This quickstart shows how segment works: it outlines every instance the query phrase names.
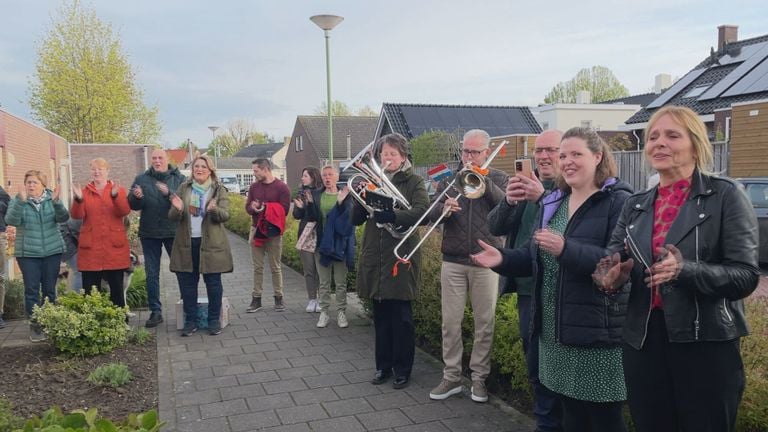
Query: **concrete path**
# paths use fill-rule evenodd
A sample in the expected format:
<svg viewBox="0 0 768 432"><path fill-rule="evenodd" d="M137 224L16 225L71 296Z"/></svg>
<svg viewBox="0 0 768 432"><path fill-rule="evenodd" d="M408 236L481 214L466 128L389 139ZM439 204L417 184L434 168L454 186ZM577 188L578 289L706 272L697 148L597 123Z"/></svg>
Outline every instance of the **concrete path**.
<svg viewBox="0 0 768 432"><path fill-rule="evenodd" d="M427 393L440 381L442 365L418 350L410 386L403 390L394 390L389 383L377 387L369 383L374 371L373 348L374 337L372 323L363 316L356 296L350 295L349 310L350 326L345 329L338 328L334 318L326 329L315 328L319 314L305 312L306 294L302 275L284 266L286 312L274 312L271 283L265 283L265 309L256 313L245 313L250 300L252 269L249 247L244 240L231 234L230 241L235 261L235 272L224 276L224 295L231 301L230 324L219 336L209 336L205 330L185 339L177 332L174 305L179 297L175 276L169 272L165 260L161 279L164 295L164 324L157 331L160 401L160 417L168 423L164 431L307 431L318 430L330 432L387 430L393 431L532 431L534 426L530 419L493 398L487 405L471 402L468 392L441 402L430 401ZM200 293L204 295L205 290L201 280Z"/></svg>

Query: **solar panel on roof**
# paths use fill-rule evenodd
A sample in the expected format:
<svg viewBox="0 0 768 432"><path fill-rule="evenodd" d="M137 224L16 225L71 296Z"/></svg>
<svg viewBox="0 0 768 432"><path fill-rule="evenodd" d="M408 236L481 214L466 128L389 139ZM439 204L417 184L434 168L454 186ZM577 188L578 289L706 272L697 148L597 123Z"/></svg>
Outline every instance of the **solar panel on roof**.
<svg viewBox="0 0 768 432"><path fill-rule="evenodd" d="M760 84L762 79L768 74L768 60L764 60L753 69L721 96L726 97L735 96L743 94L759 92L768 90L763 84Z"/></svg>
<svg viewBox="0 0 768 432"><path fill-rule="evenodd" d="M724 78L714 85L698 99L701 101L714 99L722 95L733 86L740 80L745 77L768 56L768 43L763 43L761 48L743 62ZM741 93L735 93L731 95L736 95Z"/></svg>
<svg viewBox="0 0 768 432"><path fill-rule="evenodd" d="M723 65L727 65L733 63L739 63L744 61L752 56L766 45L768 45L768 42L762 42L744 46L735 52L725 54L718 60L719 64Z"/></svg>
<svg viewBox="0 0 768 432"><path fill-rule="evenodd" d="M648 109L658 108L665 104L696 79L708 69L703 68L690 71L646 107Z"/></svg>

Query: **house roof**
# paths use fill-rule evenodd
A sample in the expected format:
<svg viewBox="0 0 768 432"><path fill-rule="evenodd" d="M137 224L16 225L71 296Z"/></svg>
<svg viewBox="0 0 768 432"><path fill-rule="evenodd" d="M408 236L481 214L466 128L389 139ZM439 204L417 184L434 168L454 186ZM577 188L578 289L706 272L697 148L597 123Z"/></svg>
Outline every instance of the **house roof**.
<svg viewBox="0 0 768 432"><path fill-rule="evenodd" d="M184 149L167 149L166 152L168 160L176 166L180 166L183 167L186 160L188 156L188 151Z"/></svg>
<svg viewBox="0 0 768 432"><path fill-rule="evenodd" d="M334 159L347 159L347 138L349 134L351 147L351 156L355 155L375 138L376 128L378 121L378 117L356 116L333 116L333 143ZM328 150L327 140L328 134L328 116L297 116L297 126L301 124L313 146L319 159L328 159Z"/></svg>
<svg viewBox="0 0 768 432"><path fill-rule="evenodd" d="M219 158L217 163L218 163L217 169L243 169L250 170L252 167L252 163L253 157L236 157L232 157L224 158Z"/></svg>
<svg viewBox="0 0 768 432"><path fill-rule="evenodd" d="M439 130L451 133L459 129L469 130L477 128L485 130L491 136L498 136L520 134L534 135L541 133L541 128L528 107L504 106L441 105L383 103L381 116L388 124L390 130L411 139L425 132ZM382 135L387 132L383 121L376 133Z"/></svg>
<svg viewBox="0 0 768 432"><path fill-rule="evenodd" d="M256 158L268 158L273 155L285 145L283 142L273 142L275 143L256 144L252 144L243 148L234 154L233 157L242 157L249 158L252 160Z"/></svg>
<svg viewBox="0 0 768 432"><path fill-rule="evenodd" d="M651 92L649 93L639 94L621 98L614 99L603 101L597 103L604 104L616 104L635 105L639 105L644 108L659 96L659 94Z"/></svg>
<svg viewBox="0 0 768 432"><path fill-rule="evenodd" d="M729 43L721 50L713 52L684 76L644 108L628 119L625 124L643 123L648 121L655 110L665 105L676 105L689 107L700 115L713 114L717 109L727 108L736 103L768 98L768 34L758 37Z"/></svg>

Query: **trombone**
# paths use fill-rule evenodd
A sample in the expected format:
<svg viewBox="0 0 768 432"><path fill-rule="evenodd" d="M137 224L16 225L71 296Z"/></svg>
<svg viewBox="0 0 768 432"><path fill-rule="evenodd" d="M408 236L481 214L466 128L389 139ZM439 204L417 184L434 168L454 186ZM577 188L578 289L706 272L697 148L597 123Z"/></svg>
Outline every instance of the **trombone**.
<svg viewBox="0 0 768 432"><path fill-rule="evenodd" d="M375 140L364 147L351 161L345 170L351 167L358 171L350 176L347 181L347 185L352 196L373 218L375 211L391 206L393 208L410 210L411 206L408 201L402 194L391 182L384 171L389 165L382 167L376 162L373 152ZM391 223L383 224L376 223L378 227L386 229L394 238L401 238L404 234L403 230ZM358 178L366 183L364 190L360 192L355 186Z"/></svg>
<svg viewBox="0 0 768 432"><path fill-rule="evenodd" d="M411 251L404 255L400 254L399 250L415 232L423 221L433 209L449 191L453 188L458 192L454 199L458 198L463 195L469 199L477 199L484 195L486 186L485 179L488 173L488 167L493 160L508 142L504 140L493 151L482 166L478 167L467 165L461 170L456 175L446 186L441 193L437 196L432 204L416 223L406 232L394 249L394 253L399 262L408 263L427 238L450 212L445 208L436 221L429 227L420 240Z"/></svg>

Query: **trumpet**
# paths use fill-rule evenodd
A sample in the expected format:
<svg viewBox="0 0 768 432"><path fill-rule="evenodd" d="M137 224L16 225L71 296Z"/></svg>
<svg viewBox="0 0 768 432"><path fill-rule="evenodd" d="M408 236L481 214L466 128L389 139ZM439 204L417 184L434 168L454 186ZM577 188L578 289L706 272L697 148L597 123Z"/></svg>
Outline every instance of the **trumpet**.
<svg viewBox="0 0 768 432"><path fill-rule="evenodd" d="M458 193L452 198L456 199L463 195L469 199L476 199L481 197L485 194L486 186L485 178L488 173L488 167L493 160L509 141L505 140L499 144L489 156L484 164L479 167L468 165L458 172L452 181L450 181L439 195L435 199L423 216L402 236L400 241L394 249L394 253L399 262L408 263L427 238L450 212L445 208L436 221L430 225L418 243L406 255L401 255L399 250L416 231L423 221L434 208L450 190L455 189Z"/></svg>
<svg viewBox="0 0 768 432"><path fill-rule="evenodd" d="M345 170L351 167L359 172L350 175L347 181L347 185L353 198L373 217L375 211L389 208L393 209L410 210L411 206L408 201L387 177L384 171L388 166L381 167L372 155L375 141L370 143L355 156ZM398 227L391 223L383 224L376 223L378 227L386 229L394 238L402 238L406 230L402 227ZM359 190L357 186L365 182L365 187Z"/></svg>

